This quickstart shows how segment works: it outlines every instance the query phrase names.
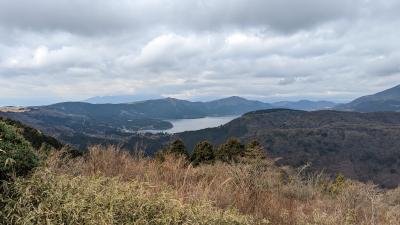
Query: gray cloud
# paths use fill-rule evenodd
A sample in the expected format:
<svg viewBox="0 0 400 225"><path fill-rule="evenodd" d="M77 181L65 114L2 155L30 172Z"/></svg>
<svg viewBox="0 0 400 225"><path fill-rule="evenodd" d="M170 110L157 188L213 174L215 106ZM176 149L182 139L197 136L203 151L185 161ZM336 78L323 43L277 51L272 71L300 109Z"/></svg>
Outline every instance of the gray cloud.
<svg viewBox="0 0 400 225"><path fill-rule="evenodd" d="M100 0L95 2L86 0L38 0L34 1L18 0L9 1L4 0L0 2L0 20L4 26L36 30L62 30L75 33L98 33L113 32L117 30L138 30L150 27L161 27L189 29L212 30L228 27L246 28L251 27L263 27L275 29L281 31L294 31L300 29L305 29L321 23L337 19L349 19L359 13L359 4L361 0L349 1L345 0L327 1L303 0L299 1L283 0L242 0L220 1L192 0L137 0L129 1L125 0L116 2L105 0Z"/></svg>
<svg viewBox="0 0 400 225"><path fill-rule="evenodd" d="M38 104L52 100L78 100L97 95L138 94L143 93L192 99L207 99L218 96L240 95L263 100L277 100L309 98L314 99L347 100L392 86L400 82L399 55L400 45L398 41L400 22L400 4L395 0L374 1L362 0L319 1L315 0L255 0L251 1L237 0L226 1L176 0L99 1L79 0L40 0L34 1L12 0L0 0L0 98L0 104L9 104L11 100L19 104L36 99Z"/></svg>

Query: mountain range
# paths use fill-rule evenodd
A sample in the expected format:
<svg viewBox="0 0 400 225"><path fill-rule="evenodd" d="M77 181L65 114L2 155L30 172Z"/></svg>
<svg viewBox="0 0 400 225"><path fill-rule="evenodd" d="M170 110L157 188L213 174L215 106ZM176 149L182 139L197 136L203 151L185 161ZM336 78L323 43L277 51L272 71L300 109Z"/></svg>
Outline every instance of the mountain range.
<svg viewBox="0 0 400 225"><path fill-rule="evenodd" d="M81 142L86 143L85 139L91 139L96 138L95 143L101 139L106 139L111 136L119 138L133 132L141 130L163 130L171 128L172 124L165 120L176 119L201 118L211 116L239 115L247 112L272 107L268 104L256 101L252 101L237 97L231 97L209 102L193 102L169 98L143 101L130 103L118 104L93 104L81 102L69 102L37 107L28 107L16 110L9 107L0 109L0 116L9 118L20 121L75 146L80 146Z"/></svg>
<svg viewBox="0 0 400 225"><path fill-rule="evenodd" d="M152 95L138 94L136 95L124 95L104 96L97 96L86 99L81 102L84 102L94 104L116 104L129 103L133 102L149 100L158 99L162 98L161 96L157 95Z"/></svg>
<svg viewBox="0 0 400 225"><path fill-rule="evenodd" d="M7 107L0 111L0 115L24 122L29 125L54 135L58 137L62 135L77 133L84 133L93 136L103 136L112 133L128 131L126 132L132 132L140 130L162 130L171 128L172 124L165 120L178 119L188 119L212 116L240 115L244 113L256 110L274 108L274 105L257 101L249 100L239 97L235 96L207 102L194 102L170 98L158 99L117 104L94 104L82 102L65 102L46 106L32 107L27 107L22 110L11 110ZM313 103L307 102L308 106ZM289 106L291 103L284 103ZM295 107L299 107L298 103Z"/></svg>
<svg viewBox="0 0 400 225"><path fill-rule="evenodd" d="M301 100L299 101L284 101L272 103L274 109L275 108L282 108L300 110L310 111L323 110L332 109L339 104L329 101L315 101L305 100Z"/></svg>
<svg viewBox="0 0 400 225"><path fill-rule="evenodd" d="M284 101L269 103L263 103L272 108L283 108L296 109L310 111L326 109L331 109L339 104L329 101L318 101L302 100L297 101ZM154 100L158 100L163 99L159 96L155 95L117 95L115 96L97 96L81 101L84 102L94 104L117 104L132 103L141 101ZM233 96L226 98L231 100L238 99L244 100L246 99L234 96ZM220 102L226 99L220 99L210 102Z"/></svg>
<svg viewBox="0 0 400 225"><path fill-rule="evenodd" d="M351 102L346 104L339 105L333 109L337 110L350 111L365 112L388 111L393 111L400 112L400 85L394 87L372 95L369 95L358 98Z"/></svg>
<svg viewBox="0 0 400 225"><path fill-rule="evenodd" d="M293 101L283 101L271 103L263 103L269 108L284 108L302 110L311 111L328 109L332 109L342 111L374 112L375 111L400 111L400 85L394 87L375 94L360 97L349 103L343 104L339 104L328 101L311 101L307 100ZM117 96L98 96L87 99L82 102L85 102L95 104L117 104L130 103L148 100L160 99L160 97L155 95L121 95ZM216 100L217 102L222 100Z"/></svg>

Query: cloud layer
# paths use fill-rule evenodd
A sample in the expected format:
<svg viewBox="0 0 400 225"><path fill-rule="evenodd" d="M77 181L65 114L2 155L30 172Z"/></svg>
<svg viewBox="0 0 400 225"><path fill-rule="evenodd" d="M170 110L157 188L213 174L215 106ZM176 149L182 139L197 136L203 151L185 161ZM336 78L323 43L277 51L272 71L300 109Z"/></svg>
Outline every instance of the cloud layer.
<svg viewBox="0 0 400 225"><path fill-rule="evenodd" d="M12 0L0 0L0 104L42 104L55 101L76 100L98 95L141 94L168 96L189 99L206 99L223 96L238 95L268 101L305 98L344 101L365 94L381 90L400 83L400 44L398 40L400 23L400 3L395 0L370 1L366 0L338 0L334 1L298 0L246 0L217 1L197 0L157 0L115 1L99 0L95 2L87 0L40 0L34 1Z"/></svg>

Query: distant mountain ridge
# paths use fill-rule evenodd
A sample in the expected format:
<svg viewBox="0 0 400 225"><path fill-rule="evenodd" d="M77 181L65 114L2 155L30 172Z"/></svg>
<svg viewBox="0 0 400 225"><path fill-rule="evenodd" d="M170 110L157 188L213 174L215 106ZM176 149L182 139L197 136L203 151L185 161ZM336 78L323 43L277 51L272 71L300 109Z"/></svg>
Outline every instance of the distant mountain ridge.
<svg viewBox="0 0 400 225"><path fill-rule="evenodd" d="M41 109L50 109L64 112L70 114L84 114L90 116L116 116L126 114L136 115L136 116L141 117L159 119L176 119L199 118L210 116L215 116L238 115L255 110L272 108L272 105L258 101L249 100L239 97L234 96L207 102L194 102L172 98L166 98L118 104L93 104L81 102L71 102L59 103L42 107L35 107Z"/></svg>
<svg viewBox="0 0 400 225"><path fill-rule="evenodd" d="M226 115L230 113L235 114L240 114L242 113L260 109L283 108L310 111L323 110L330 109L342 111L367 112L392 111L400 112L400 84L394 87L375 94L364 96L356 99L350 103L340 104L328 101L312 101L308 100L290 101L283 101L270 103L266 103L259 101L248 100L240 97L234 96L217 100L205 102L190 102L194 104L188 107L194 107L193 110L196 110L196 103L203 103L201 111L206 114L213 115L219 115L221 114ZM95 97L84 101L87 102L100 104L105 103L136 103L140 101L147 103L151 101L162 103L163 99L154 98L155 96L138 95L136 96L113 96ZM236 108L239 103L244 107L243 110ZM145 100L147 98L153 98L155 99ZM195 115L199 115L198 111Z"/></svg>
<svg viewBox="0 0 400 225"><path fill-rule="evenodd" d="M252 111L263 109L282 108L305 110L314 110L325 109L333 107L336 103L325 101L313 101L303 100L295 102L289 102L265 103L260 101L250 100L236 96L233 96L206 102L182 100L173 98L165 98L117 104L95 104L80 102L71 102L59 103L38 108L44 108L56 110L71 114L84 114L90 112L98 114L112 113L103 116L115 116L121 112L128 113L148 118L163 119L176 119L199 118L209 116L216 116L239 115Z"/></svg>
<svg viewBox="0 0 400 225"><path fill-rule="evenodd" d="M337 103L329 101L313 101L309 100L289 101L284 101L269 103L254 100L250 100L237 96L232 96L225 98L203 102L204 103L216 103L223 102L228 103L229 101L237 103L240 102L247 106L249 102L256 102L260 105L267 105L271 108L283 108L296 109L310 111L326 109L332 108L338 105ZM162 100L161 96L151 95L117 95L115 96L98 96L87 99L82 101L82 102L94 104L120 104L142 102L158 100ZM168 99L174 99L172 98L165 98Z"/></svg>
<svg viewBox="0 0 400 225"><path fill-rule="evenodd" d="M391 111L400 112L400 84L394 87L372 95L369 95L358 98L351 102L346 104L339 105L334 109L339 110L347 111L368 112L387 111Z"/></svg>
<svg viewBox="0 0 400 225"><path fill-rule="evenodd" d="M333 102L327 101L315 101L305 100L302 100L298 101L284 101L272 103L272 104L275 108L283 108L299 110L312 111L318 110L331 109L338 105L338 104Z"/></svg>
<svg viewBox="0 0 400 225"><path fill-rule="evenodd" d="M140 94L142 95L125 95L105 96L97 96L86 99L81 102L83 102L95 104L118 104L135 102L148 100L159 99L162 97L158 95L144 95Z"/></svg>
<svg viewBox="0 0 400 225"><path fill-rule="evenodd" d="M65 102L46 106L34 107L27 107L22 111L0 110L0 115L9 118L20 121L77 147L80 147L80 143L85 143L84 148L89 144L87 140L90 139L92 144L102 143L104 139L109 139L110 137L118 142L130 133L142 130L164 130L172 128L172 124L166 120L179 119L192 119L213 116L240 115L247 112L262 109L266 109L272 107L268 104L256 101L252 101L237 97L232 97L209 102L193 102L171 98L158 99L122 104L93 104L81 102Z"/></svg>
<svg viewBox="0 0 400 225"><path fill-rule="evenodd" d="M172 124L166 120L183 119L190 119L201 118L209 116L220 116L241 115L251 111L274 108L274 105L266 103L260 101L250 100L236 96L205 102L194 102L172 98L167 98L150 100L119 104L94 104L83 102L66 102L54 104L46 106L32 107L27 107L22 111L4 110L0 109L0 116L11 118L20 121L37 129L41 130L77 147L82 143L89 144L84 139L91 138L93 144L100 143L109 136L117 141L133 132L144 130L164 130L172 128Z"/></svg>

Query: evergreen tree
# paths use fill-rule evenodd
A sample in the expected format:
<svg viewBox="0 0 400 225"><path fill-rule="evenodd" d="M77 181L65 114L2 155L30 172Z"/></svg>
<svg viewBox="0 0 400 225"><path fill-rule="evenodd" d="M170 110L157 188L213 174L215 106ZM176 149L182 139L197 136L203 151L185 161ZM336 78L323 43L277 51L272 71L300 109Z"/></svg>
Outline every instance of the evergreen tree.
<svg viewBox="0 0 400 225"><path fill-rule="evenodd" d="M191 157L191 160L194 165L198 165L198 164L206 162L210 162L214 161L215 157L214 152L213 145L206 141L198 142L194 149L193 153Z"/></svg>
<svg viewBox="0 0 400 225"><path fill-rule="evenodd" d="M188 157L189 155L187 151L184 142L180 139L178 139L174 141L170 144L168 151L169 153L182 156Z"/></svg>
<svg viewBox="0 0 400 225"><path fill-rule="evenodd" d="M235 138L231 138L225 143L219 146L218 150L216 152L216 158L222 161L228 162L235 161L240 157L243 157L245 153L245 146L241 144L239 140Z"/></svg>
<svg viewBox="0 0 400 225"><path fill-rule="evenodd" d="M246 147L245 153L245 157L247 158L256 159L264 159L266 158L266 154L263 148L259 142L255 140L254 140L250 142L249 142Z"/></svg>
<svg viewBox="0 0 400 225"><path fill-rule="evenodd" d="M184 157L188 159L189 157L189 155L184 144L182 140L178 139L174 141L168 146L168 147L161 150L156 153L155 157L163 162L165 154L166 155L173 155L179 157L183 156Z"/></svg>

